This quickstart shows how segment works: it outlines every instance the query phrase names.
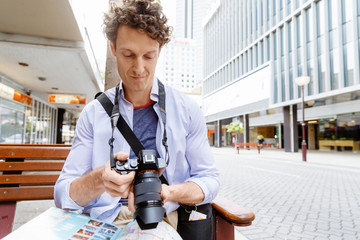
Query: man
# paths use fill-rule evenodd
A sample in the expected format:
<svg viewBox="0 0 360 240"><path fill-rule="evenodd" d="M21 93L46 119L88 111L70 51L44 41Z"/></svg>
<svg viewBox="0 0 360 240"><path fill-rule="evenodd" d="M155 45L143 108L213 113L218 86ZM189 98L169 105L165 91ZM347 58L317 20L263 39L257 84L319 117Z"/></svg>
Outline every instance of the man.
<svg viewBox="0 0 360 240"><path fill-rule="evenodd" d="M154 149L161 158L165 159L166 151L162 144L164 127L160 114L158 87L158 82L154 75L157 62L162 46L170 40L170 28L166 25L167 19L162 13L161 6L156 1L148 0L124 0L121 6L113 6L110 11L105 17L105 32L109 40L112 53L116 58L121 81L118 100L120 113L146 149ZM120 199L129 197L129 209L134 211L133 203L132 184L136 172L131 172L125 175L121 175L110 169L108 140L111 136L111 130L110 118L98 100L94 100L85 107L77 123L75 136L72 148L55 187L55 202L57 207L68 209L79 210L93 217L111 222L116 219L122 207ZM175 90L166 86L166 124L168 151L170 158L169 164L165 169L163 174L169 185L163 184L161 194L167 214L176 210L180 204L189 205L199 205L211 202L218 192L219 185L218 174L208 142L205 122L200 109L192 100ZM119 131L115 128L114 137L114 159L123 160L136 157L129 145ZM105 92L110 101L114 103L115 93L115 87Z"/></svg>

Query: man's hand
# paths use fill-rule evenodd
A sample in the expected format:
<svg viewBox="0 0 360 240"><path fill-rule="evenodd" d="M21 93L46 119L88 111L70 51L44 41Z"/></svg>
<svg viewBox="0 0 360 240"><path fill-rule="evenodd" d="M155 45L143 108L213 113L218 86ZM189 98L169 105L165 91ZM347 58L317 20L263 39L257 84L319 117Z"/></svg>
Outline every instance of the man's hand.
<svg viewBox="0 0 360 240"><path fill-rule="evenodd" d="M169 185L165 184L162 184L161 197L163 201L163 203L165 203L171 200L169 200L170 196L170 190Z"/></svg>
<svg viewBox="0 0 360 240"><path fill-rule="evenodd" d="M91 171L85 175L81 177L76 179L71 183L70 188L70 195L71 199L81 206L85 206L98 197L106 191L113 197L124 197L126 198L129 194L130 188L135 175L135 171L131 171L129 174L121 175L116 172L111 170L110 165L110 160L103 166L98 168ZM114 159L122 160L126 160L128 158L128 154L121 152L114 154Z"/></svg>
<svg viewBox="0 0 360 240"><path fill-rule="evenodd" d="M130 189L129 195L128 198L128 209L133 213L135 213L136 209L135 210L135 205L134 201L135 203L134 194L134 189L133 184Z"/></svg>
<svg viewBox="0 0 360 240"><path fill-rule="evenodd" d="M202 190L196 183L190 181L183 183L174 185L170 185L162 184L161 197L164 203L169 202L167 201L177 202L188 205L194 205L200 203L204 200L204 194Z"/></svg>
<svg viewBox="0 0 360 240"><path fill-rule="evenodd" d="M132 187L132 183L135 176L135 171L131 171L127 174L122 175L118 173L115 171L111 170L110 164L110 160L105 164L102 176L102 177L105 189L105 191L111 195L113 197L119 197L126 198L129 196L130 188ZM117 152L119 153L114 154L114 160L116 160L125 161L129 156L129 154L121 152Z"/></svg>

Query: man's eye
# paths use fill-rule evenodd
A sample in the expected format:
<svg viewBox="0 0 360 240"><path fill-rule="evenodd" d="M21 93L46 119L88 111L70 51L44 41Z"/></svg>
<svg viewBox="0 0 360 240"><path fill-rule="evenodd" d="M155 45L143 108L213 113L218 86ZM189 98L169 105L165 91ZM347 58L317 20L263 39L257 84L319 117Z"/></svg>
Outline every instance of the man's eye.
<svg viewBox="0 0 360 240"><path fill-rule="evenodd" d="M152 55L145 55L145 58L148 59L153 59L155 57Z"/></svg>
<svg viewBox="0 0 360 240"><path fill-rule="evenodd" d="M133 55L133 53L127 51L123 51L125 52L122 52L122 55L127 58L134 56Z"/></svg>

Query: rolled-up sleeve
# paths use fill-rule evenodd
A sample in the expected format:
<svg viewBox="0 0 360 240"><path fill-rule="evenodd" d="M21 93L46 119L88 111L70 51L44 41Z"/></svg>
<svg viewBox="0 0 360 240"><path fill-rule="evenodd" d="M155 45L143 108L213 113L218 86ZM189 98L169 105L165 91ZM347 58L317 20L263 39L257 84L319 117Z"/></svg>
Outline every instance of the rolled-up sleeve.
<svg viewBox="0 0 360 240"><path fill-rule="evenodd" d="M72 148L66 160L63 168L59 178L56 183L54 191L54 197L55 205L60 208L64 209L77 210L83 210L85 207L80 206L74 202L71 198L69 193L71 184L75 179L80 177L92 170L92 156L93 138L92 125L89 119L88 112L88 108L85 107L78 120L76 127L75 136L73 141ZM92 205L95 200L87 205L89 206Z"/></svg>
<svg viewBox="0 0 360 240"><path fill-rule="evenodd" d="M200 108L197 104L193 103L190 107L191 116L189 120L189 129L186 141L186 158L190 167L190 177L186 181L191 181L199 185L203 192L205 196L203 202L198 205L211 202L216 196L219 190L220 185L219 178L219 173L215 165L215 161L208 141L207 134L206 124Z"/></svg>

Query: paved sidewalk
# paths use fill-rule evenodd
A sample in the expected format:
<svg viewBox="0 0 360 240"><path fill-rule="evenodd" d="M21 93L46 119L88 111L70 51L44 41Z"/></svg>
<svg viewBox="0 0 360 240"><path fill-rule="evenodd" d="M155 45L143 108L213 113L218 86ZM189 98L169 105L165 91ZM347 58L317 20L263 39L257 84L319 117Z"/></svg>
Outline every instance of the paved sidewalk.
<svg viewBox="0 0 360 240"><path fill-rule="evenodd" d="M360 168L360 152L355 152L345 151L341 152L337 151L327 151L311 150L307 150L307 163L323 165L336 167L355 168ZM261 149L260 154L258 154L257 149L249 149L251 150L241 149L238 155L245 156L260 157L264 159L269 159L282 161L295 162L302 162L302 153L300 148L298 152L286 152L282 149L276 149L267 148ZM216 153L233 153L237 156L237 151L230 147L214 148L213 146L212 150Z"/></svg>
<svg viewBox="0 0 360 240"><path fill-rule="evenodd" d="M307 162L302 162L302 153L286 153L282 150L262 150L259 155L256 150L241 150L238 155L232 148L213 148L214 155L220 172L221 189L219 194L251 210L257 215L251 227L238 228L240 239L340 239L360 239L360 154L345 152L321 152L309 151Z"/></svg>
<svg viewBox="0 0 360 240"><path fill-rule="evenodd" d="M16 211L14 220L13 231L15 230L32 219L44 212L51 207L55 206L54 201L52 200L39 200L37 201L21 201L17 203Z"/></svg>
<svg viewBox="0 0 360 240"><path fill-rule="evenodd" d="M250 239L360 239L360 179L360 153L308 151L306 163L302 161L301 151L297 153L287 153L280 149L262 149L259 155L256 150L240 150L239 154L232 148L212 148L220 171L222 186L219 194L224 196L254 211L256 215L256 219L251 227L239 228L236 234L236 240ZM14 223L14 230L28 221L54 205L52 199L42 201L24 201L18 203Z"/></svg>

